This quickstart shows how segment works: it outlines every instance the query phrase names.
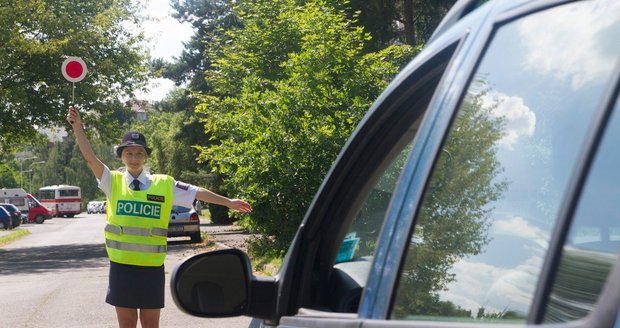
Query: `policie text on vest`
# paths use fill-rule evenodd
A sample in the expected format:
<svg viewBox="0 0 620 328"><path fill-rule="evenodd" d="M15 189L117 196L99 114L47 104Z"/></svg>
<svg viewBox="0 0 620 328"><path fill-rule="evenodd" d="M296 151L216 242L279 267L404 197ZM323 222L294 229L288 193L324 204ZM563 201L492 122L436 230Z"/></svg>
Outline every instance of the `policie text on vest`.
<svg viewBox="0 0 620 328"><path fill-rule="evenodd" d="M132 216L136 216L145 218L158 219L160 218L161 209L161 205L157 204L143 202L119 200L117 206L116 215Z"/></svg>

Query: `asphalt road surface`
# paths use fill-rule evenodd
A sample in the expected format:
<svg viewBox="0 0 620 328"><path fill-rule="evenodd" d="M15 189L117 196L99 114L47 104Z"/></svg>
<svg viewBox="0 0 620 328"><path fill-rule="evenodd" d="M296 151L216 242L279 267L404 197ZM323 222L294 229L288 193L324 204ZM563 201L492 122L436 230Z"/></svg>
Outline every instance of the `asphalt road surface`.
<svg viewBox="0 0 620 328"><path fill-rule="evenodd" d="M42 224L25 224L20 227L29 230L31 234L9 244L0 247L0 327L32 327L40 328L55 327L117 327L116 315L113 307L105 303L109 263L103 243L103 230L105 219L103 214L82 214L74 218L55 218ZM243 317L212 319L193 317L182 312L173 302L169 289L170 274L176 264L198 251L182 238L169 240L169 250L165 265L166 277L166 306L162 311L160 327L248 327L251 318Z"/></svg>

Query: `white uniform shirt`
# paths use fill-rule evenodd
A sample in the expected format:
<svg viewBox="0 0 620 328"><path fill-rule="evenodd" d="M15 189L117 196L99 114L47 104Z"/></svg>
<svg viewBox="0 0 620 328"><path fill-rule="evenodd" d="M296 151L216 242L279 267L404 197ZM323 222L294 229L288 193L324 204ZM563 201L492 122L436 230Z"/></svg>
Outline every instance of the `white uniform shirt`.
<svg viewBox="0 0 620 328"><path fill-rule="evenodd" d="M173 205L176 205L191 208L195 199L197 187L193 185L180 182L174 181L173 200ZM100 181L99 181L99 187L106 195L109 200L110 198L112 188L111 183L111 173L108 167L104 165L104 170ZM151 184L151 175L145 173L144 169L137 179L140 181L140 189L145 190L149 188ZM129 172L125 171L124 175L128 186L131 186L134 178Z"/></svg>

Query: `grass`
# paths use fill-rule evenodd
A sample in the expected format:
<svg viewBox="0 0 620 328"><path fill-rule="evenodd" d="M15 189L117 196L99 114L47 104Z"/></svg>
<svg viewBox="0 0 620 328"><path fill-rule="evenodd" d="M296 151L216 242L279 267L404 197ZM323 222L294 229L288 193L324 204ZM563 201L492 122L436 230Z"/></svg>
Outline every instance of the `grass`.
<svg viewBox="0 0 620 328"><path fill-rule="evenodd" d="M254 271L260 274L268 276L273 276L277 273L279 269L282 264L283 258L253 258L250 254L250 259L254 267Z"/></svg>
<svg viewBox="0 0 620 328"><path fill-rule="evenodd" d="M17 240L26 235L30 234L29 230L18 228L11 230L9 234L2 236L0 236L0 246L4 245L15 240Z"/></svg>

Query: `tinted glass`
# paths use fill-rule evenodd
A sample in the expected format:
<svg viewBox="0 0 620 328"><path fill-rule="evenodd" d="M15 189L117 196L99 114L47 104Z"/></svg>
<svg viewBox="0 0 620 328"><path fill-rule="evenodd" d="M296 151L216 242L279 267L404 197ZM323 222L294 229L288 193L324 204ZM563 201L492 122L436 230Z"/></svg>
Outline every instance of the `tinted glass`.
<svg viewBox="0 0 620 328"><path fill-rule="evenodd" d="M55 199L55 191L53 190L40 190L39 194L39 198L42 199Z"/></svg>
<svg viewBox="0 0 620 328"><path fill-rule="evenodd" d="M460 107L436 163L427 187L401 271L392 310L392 319L498 322L524 322L527 317L559 208L587 130L618 59L620 23L610 14L620 12L620 2L609 0L575 2L522 17L498 28L477 70Z"/></svg>
<svg viewBox="0 0 620 328"><path fill-rule="evenodd" d="M25 198L13 198L9 199L9 202L14 205L17 206L21 207L25 206Z"/></svg>
<svg viewBox="0 0 620 328"><path fill-rule="evenodd" d="M172 208L172 211L177 212L189 212L190 210L191 209L186 207L174 205Z"/></svg>
<svg viewBox="0 0 620 328"><path fill-rule="evenodd" d="M79 195L79 191L77 190L60 190L59 193L61 197L78 197Z"/></svg>
<svg viewBox="0 0 620 328"><path fill-rule="evenodd" d="M351 226L342 243L336 258L336 263L344 262L365 257L369 259L374 255L375 248L378 236L391 198L398 179L404 166L407 156L411 150L411 146L405 148L387 168L372 189L359 209Z"/></svg>
<svg viewBox="0 0 620 328"><path fill-rule="evenodd" d="M563 250L558 271L544 320L548 322L563 322L579 319L587 315L593 309L609 273L617 258L617 254L620 247L620 180L620 154L617 150L620 146L620 118L618 104L611 120L608 124L606 133L586 183Z"/></svg>

